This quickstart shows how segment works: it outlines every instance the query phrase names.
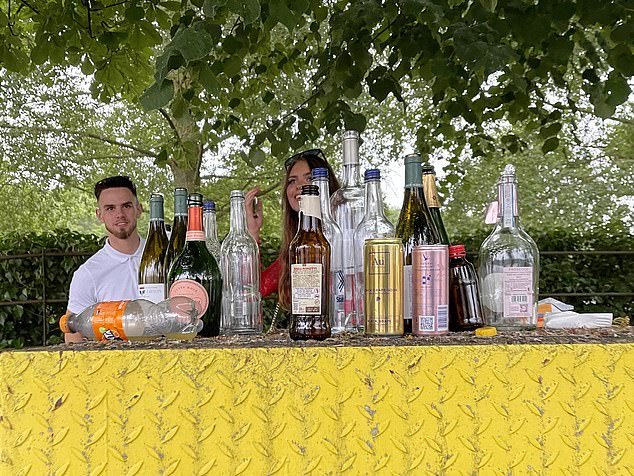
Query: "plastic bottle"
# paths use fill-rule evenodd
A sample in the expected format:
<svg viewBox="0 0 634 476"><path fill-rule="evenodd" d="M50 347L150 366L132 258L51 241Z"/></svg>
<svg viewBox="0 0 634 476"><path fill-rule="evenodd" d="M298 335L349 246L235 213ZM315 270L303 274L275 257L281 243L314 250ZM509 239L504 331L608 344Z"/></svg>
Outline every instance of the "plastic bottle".
<svg viewBox="0 0 634 476"><path fill-rule="evenodd" d="M62 331L66 333L73 332L80 332L84 337L103 341L122 340L139 341L148 340L155 337L164 336L171 339L188 340L193 339L203 326L202 320L198 319L195 303L192 299L182 296L177 296L160 302L156 304L144 299L121 301L101 302L87 308L78 314L68 313L61 317L59 325Z"/></svg>

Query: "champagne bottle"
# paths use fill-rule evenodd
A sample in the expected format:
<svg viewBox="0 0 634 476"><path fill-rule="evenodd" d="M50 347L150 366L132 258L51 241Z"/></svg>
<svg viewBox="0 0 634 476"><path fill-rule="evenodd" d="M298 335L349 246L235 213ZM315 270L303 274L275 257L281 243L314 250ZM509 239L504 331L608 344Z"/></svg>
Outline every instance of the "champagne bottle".
<svg viewBox="0 0 634 476"><path fill-rule="evenodd" d="M187 230L187 218L188 214L187 205L187 189L179 187L174 189L174 217L168 247L165 256L165 269L166 275L169 275L171 266L184 247Z"/></svg>
<svg viewBox="0 0 634 476"><path fill-rule="evenodd" d="M431 216L440 236L440 240L439 244L450 245L450 241L443 222L440 211L440 202L438 197L435 179L435 172L434 167L428 164L422 165L423 180L423 184L425 199L429 208Z"/></svg>
<svg viewBox="0 0 634 476"><path fill-rule="evenodd" d="M404 199L396 229L396 236L402 239L404 247L404 288L403 292L404 312L404 327L405 333L412 333L412 254L414 246L436 244L440 243L440 237L425 199L422 180L422 157L416 153L405 156L405 186Z"/></svg>
<svg viewBox="0 0 634 476"><path fill-rule="evenodd" d="M138 285L139 297L155 303L165 300L166 273L164 263L168 242L164 224L164 204L163 195L154 192L150 197L150 220L148 232L143 253L141 258L139 270Z"/></svg>
<svg viewBox="0 0 634 476"><path fill-rule="evenodd" d="M220 271L216 261L207 248L202 223L202 195L197 193L191 193L188 200L188 224L185 245L182 251L173 263L169 272L168 281L169 297L180 296L189 297L195 301L199 313L198 317L203 321L203 328L199 335L206 337L219 336L220 327L222 282Z"/></svg>
<svg viewBox="0 0 634 476"><path fill-rule="evenodd" d="M322 231L319 194L319 188L315 185L304 185L301 192L298 230L289 247L289 259L291 282L291 312L289 332L290 337L295 340L316 339L320 340L330 337L331 333L329 314L330 304L329 282L330 268L330 246Z"/></svg>
<svg viewBox="0 0 634 476"><path fill-rule="evenodd" d="M505 166L498 183L498 219L496 227L480 246L478 270L484 318L487 324L503 329L534 329L537 321L537 306L539 287L539 251L534 241L523 229L520 224L517 200L517 181L514 168L511 164Z"/></svg>

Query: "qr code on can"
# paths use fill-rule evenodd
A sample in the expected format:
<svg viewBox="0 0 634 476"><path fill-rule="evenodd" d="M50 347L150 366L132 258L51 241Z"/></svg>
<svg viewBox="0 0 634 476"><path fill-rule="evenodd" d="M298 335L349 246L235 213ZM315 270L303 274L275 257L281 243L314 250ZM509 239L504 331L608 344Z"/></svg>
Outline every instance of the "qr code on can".
<svg viewBox="0 0 634 476"><path fill-rule="evenodd" d="M434 325L434 316L420 316L419 319L419 331L433 331L435 330Z"/></svg>

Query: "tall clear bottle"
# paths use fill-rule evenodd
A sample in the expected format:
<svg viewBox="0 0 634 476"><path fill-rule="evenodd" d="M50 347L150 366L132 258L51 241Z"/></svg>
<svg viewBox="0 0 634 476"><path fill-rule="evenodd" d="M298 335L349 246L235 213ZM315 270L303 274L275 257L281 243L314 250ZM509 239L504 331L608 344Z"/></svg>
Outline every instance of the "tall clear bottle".
<svg viewBox="0 0 634 476"><path fill-rule="evenodd" d="M245 201L243 191L233 190L230 195L230 231L223 241L220 252L221 258L221 269L223 280L221 333L225 335L250 334L259 334L263 331L260 289L260 266L258 245L247 229Z"/></svg>
<svg viewBox="0 0 634 476"><path fill-rule="evenodd" d="M356 297L356 306L358 322L358 330L363 330L364 321L365 317L364 312L365 292L364 279L364 248L365 240L373 238L389 238L395 236L395 230L393 225L387 218L384 213L380 184L381 175L379 169L367 169L364 174L365 184L365 212L362 220L357 227L353 235L354 247L354 261L356 273L355 289Z"/></svg>
<svg viewBox="0 0 634 476"><path fill-rule="evenodd" d="M222 278L216 261L209 251L206 246L202 222L202 195L198 193L191 193L188 199L188 223L185 246L172 265L168 275L168 281L169 297L180 296L185 296L194 300L199 313L198 317L203 321L203 328L200 332L201 337L219 336L221 313Z"/></svg>
<svg viewBox="0 0 634 476"><path fill-rule="evenodd" d="M440 240L439 244L450 245L450 241L443 222L440 211L440 203L437 192L435 171L433 166L426 164L422 166L423 180L423 184L425 199L429 208L431 216L440 236Z"/></svg>
<svg viewBox="0 0 634 476"><path fill-rule="evenodd" d="M498 220L496 226L480 247L478 267L482 305L486 323L499 328L512 330L521 329L532 329L536 327L538 294L539 290L539 253L536 243L521 227L519 218L517 194L517 181L514 168L511 164L505 166L498 183Z"/></svg>
<svg viewBox="0 0 634 476"><path fill-rule="evenodd" d="M203 223L206 239L206 245L209 250L216 260L219 265L220 263L220 253L221 245L217 235L216 207L214 202L209 200L203 202Z"/></svg>
<svg viewBox="0 0 634 476"><path fill-rule="evenodd" d="M355 309L355 288L354 246L353 239L354 231L363 218L365 205L364 196L364 186L361 180L361 175L359 157L359 133L355 131L345 131L343 137L343 178L342 187L333 193L330 199L332 213L342 232L343 240L343 266L345 285L344 294L345 330L357 332L359 323Z"/></svg>
<svg viewBox="0 0 634 476"><path fill-rule="evenodd" d="M179 187L174 189L174 215L170 238L165 256L165 269L166 275L169 275L170 269L173 262L181 252L184 246L187 232L188 209L187 200L188 194L186 188Z"/></svg>
<svg viewBox="0 0 634 476"><path fill-rule="evenodd" d="M320 340L330 337L331 333L329 313L330 307L329 279L330 273L330 245L323 233L321 219L321 209L319 197L319 188L315 185L304 185L301 192L298 230L289 247L289 261L291 281L291 311L289 331L290 337L295 340L315 339Z"/></svg>
<svg viewBox="0 0 634 476"><path fill-rule="evenodd" d="M330 318L331 332L334 334L345 331L345 315L344 311L345 289L345 281L343 271L343 236L341 230L332 217L330 205L329 178L328 168L320 168L312 169L312 183L319 187L319 194L321 207L322 223L322 230L331 247L330 278Z"/></svg>
<svg viewBox="0 0 634 476"><path fill-rule="evenodd" d="M404 287L403 291L404 313L404 327L405 333L412 333L412 254L414 246L438 244L442 241L427 204L423 186L422 169L422 157L418 154L410 154L405 157L405 184L404 199L396 229L396 236L402 239L404 247Z"/></svg>
<svg viewBox="0 0 634 476"><path fill-rule="evenodd" d="M148 232L143 252L140 263L138 281L138 287L139 297L155 303L157 303L165 299L166 274L164 263L165 254L167 249L168 241L164 223L164 202L163 195L159 193L152 193L150 197L150 219Z"/></svg>

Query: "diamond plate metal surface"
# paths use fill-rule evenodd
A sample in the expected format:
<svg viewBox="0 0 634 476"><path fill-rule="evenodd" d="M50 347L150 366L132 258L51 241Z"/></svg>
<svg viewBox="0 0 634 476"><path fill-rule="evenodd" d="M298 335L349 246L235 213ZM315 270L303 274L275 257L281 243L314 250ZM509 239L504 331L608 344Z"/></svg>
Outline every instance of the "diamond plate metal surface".
<svg viewBox="0 0 634 476"><path fill-rule="evenodd" d="M27 352L0 352L0 475L207 475L388 474L411 475L495 474L634 475L634 344L574 345L289 348Z"/></svg>

